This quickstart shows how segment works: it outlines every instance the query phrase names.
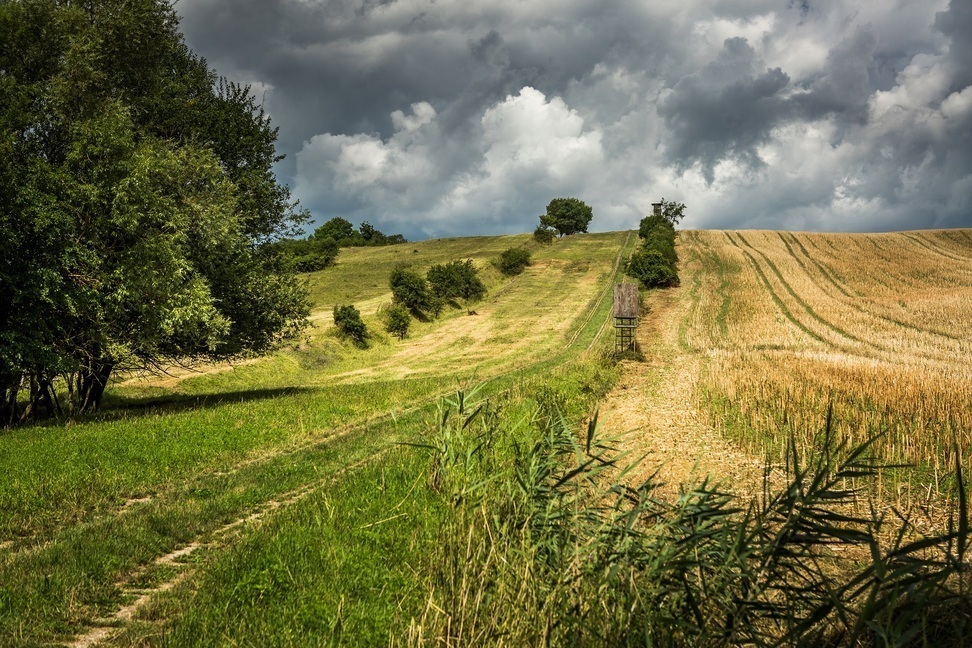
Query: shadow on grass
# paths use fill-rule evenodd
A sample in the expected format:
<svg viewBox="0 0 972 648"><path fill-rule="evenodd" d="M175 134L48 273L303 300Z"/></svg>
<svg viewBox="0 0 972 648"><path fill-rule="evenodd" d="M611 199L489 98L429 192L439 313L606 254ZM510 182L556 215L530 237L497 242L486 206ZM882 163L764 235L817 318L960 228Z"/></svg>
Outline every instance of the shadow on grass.
<svg viewBox="0 0 972 648"><path fill-rule="evenodd" d="M81 420L109 421L148 415L164 414L212 408L232 403L242 403L323 391L318 387L284 387L241 390L207 394L176 394L157 396L135 397L127 397L109 393L105 395L100 411Z"/></svg>

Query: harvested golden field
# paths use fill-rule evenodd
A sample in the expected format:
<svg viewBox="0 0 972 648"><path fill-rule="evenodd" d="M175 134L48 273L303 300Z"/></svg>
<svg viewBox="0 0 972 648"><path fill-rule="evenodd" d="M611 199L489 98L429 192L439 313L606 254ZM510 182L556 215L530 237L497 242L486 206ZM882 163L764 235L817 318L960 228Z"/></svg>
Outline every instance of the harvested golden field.
<svg viewBox="0 0 972 648"><path fill-rule="evenodd" d="M929 489L939 491L939 481L954 465L954 444L968 461L972 443L972 230L952 230L878 234L819 234L755 231L685 231L680 234L682 290L689 305L680 330L680 344L686 352L707 356L696 394L711 416L712 423L754 451L781 452L791 431L804 443L825 427L828 408L832 408L835 431L853 443L883 432L875 447L885 460L918 464L917 478Z"/></svg>

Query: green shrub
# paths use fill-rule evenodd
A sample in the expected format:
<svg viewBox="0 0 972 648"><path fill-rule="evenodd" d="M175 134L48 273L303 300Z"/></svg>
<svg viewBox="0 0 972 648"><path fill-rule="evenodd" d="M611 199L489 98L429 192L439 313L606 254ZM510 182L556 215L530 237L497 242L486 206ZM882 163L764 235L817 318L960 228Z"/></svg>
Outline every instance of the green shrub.
<svg viewBox="0 0 972 648"><path fill-rule="evenodd" d="M499 267L503 275L512 276L522 273L525 268L531 264L531 256L529 251L523 248L509 248L502 253L500 258Z"/></svg>
<svg viewBox="0 0 972 648"><path fill-rule="evenodd" d="M291 259L297 272L312 272L322 270L332 265L338 256L339 250L338 244L331 238L316 238L312 237L308 239L283 239L273 244L283 257Z"/></svg>
<svg viewBox="0 0 972 648"><path fill-rule="evenodd" d="M407 338L409 332L411 321L411 317L407 308L401 304L393 304L385 313L385 331L401 339Z"/></svg>
<svg viewBox="0 0 972 648"><path fill-rule="evenodd" d="M432 295L443 300L460 298L472 301L480 299L485 295L486 290L485 286L478 276L478 272L471 260L460 261L456 260L445 264L434 265L427 271L427 279Z"/></svg>
<svg viewBox="0 0 972 648"><path fill-rule="evenodd" d="M402 266L398 266L392 272L389 279L389 284L392 291L394 302L402 305L417 315L422 316L433 307L433 298L427 280L417 273L406 269Z"/></svg>
<svg viewBox="0 0 972 648"><path fill-rule="evenodd" d="M349 338L359 345L365 345L369 335L365 324L361 319L359 311L352 305L347 305L343 306L334 306L333 317L335 325L341 334Z"/></svg>
<svg viewBox="0 0 972 648"><path fill-rule="evenodd" d="M539 224L534 231L533 236L535 241L542 244L550 244L556 239L556 230Z"/></svg>
<svg viewBox="0 0 972 648"><path fill-rule="evenodd" d="M675 265L659 250L643 246L632 254L627 263L625 269L627 275L638 280L646 287L665 287L678 285L678 277Z"/></svg>

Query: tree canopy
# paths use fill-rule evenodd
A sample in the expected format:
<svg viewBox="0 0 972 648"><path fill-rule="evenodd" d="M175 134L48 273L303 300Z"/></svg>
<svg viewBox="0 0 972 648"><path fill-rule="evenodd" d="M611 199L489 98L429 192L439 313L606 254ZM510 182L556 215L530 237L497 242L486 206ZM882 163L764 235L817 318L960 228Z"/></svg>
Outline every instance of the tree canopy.
<svg viewBox="0 0 972 648"><path fill-rule="evenodd" d="M646 287L664 287L677 285L679 280L677 270L678 257L675 248L677 234L674 225L684 216L685 204L668 202L662 199L660 212L645 217L640 221L639 236L642 241L641 245L631 256L625 266L626 274L637 279Z"/></svg>
<svg viewBox="0 0 972 648"><path fill-rule="evenodd" d="M677 225L684 216L686 205L683 203L679 203L672 201L668 201L662 198L659 204L660 212L658 215L668 221L672 226Z"/></svg>
<svg viewBox="0 0 972 648"><path fill-rule="evenodd" d="M402 234L386 235L372 225L367 221L363 221L357 230L351 222L341 217L334 217L318 227L310 237L312 239L333 239L339 247L355 247L392 245L407 242L406 238Z"/></svg>
<svg viewBox="0 0 972 648"><path fill-rule="evenodd" d="M478 272L470 259L464 261L456 260L443 264L432 265L427 272L426 278L433 296L442 299L465 299L473 302L480 299L486 294L486 287L478 276Z"/></svg>
<svg viewBox="0 0 972 648"><path fill-rule="evenodd" d="M246 87L222 81L184 44L172 4L159 0L106 0L72 3L51 0L0 2L0 157L0 295L0 426L25 419L43 406L50 412L94 409L98 404L109 376L114 368L151 368L172 360L229 358L268 350L303 327L307 311L304 290L270 243L294 232L305 217L273 175L277 131ZM63 377L69 398L65 408L60 402L56 382ZM30 395L26 401L17 395L26 388Z"/></svg>
<svg viewBox="0 0 972 648"><path fill-rule="evenodd" d="M554 229L561 236L579 233L586 233L589 224L593 216L592 208L582 201L575 198L558 198L550 201L546 210L546 214L540 217L541 226Z"/></svg>

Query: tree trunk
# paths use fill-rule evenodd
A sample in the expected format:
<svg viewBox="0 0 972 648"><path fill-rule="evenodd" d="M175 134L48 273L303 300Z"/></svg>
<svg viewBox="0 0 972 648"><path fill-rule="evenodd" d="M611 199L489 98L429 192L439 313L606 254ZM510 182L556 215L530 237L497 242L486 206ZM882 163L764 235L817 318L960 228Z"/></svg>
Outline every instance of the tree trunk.
<svg viewBox="0 0 972 648"><path fill-rule="evenodd" d="M91 358L85 364L76 374L76 389L74 393L76 412L83 413L97 410L115 363L107 360Z"/></svg>
<svg viewBox="0 0 972 648"><path fill-rule="evenodd" d="M2 397L2 402L0 402L0 428L10 427L15 425L20 422L17 401L17 397L22 379L12 379L4 381L0 388L0 397Z"/></svg>

